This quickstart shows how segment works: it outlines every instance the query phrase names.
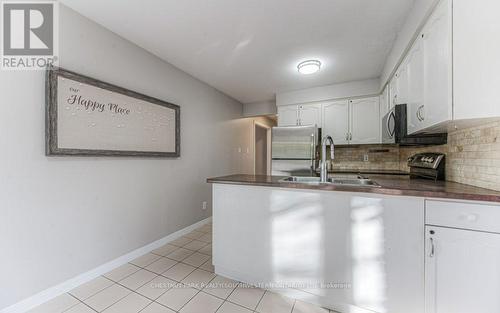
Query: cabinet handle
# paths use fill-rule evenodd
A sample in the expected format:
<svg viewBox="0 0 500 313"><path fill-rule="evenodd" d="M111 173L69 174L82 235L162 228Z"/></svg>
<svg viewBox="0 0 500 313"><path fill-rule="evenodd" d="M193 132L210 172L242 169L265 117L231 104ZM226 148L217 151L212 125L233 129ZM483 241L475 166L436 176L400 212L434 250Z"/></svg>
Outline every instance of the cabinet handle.
<svg viewBox="0 0 500 313"><path fill-rule="evenodd" d="M434 257L435 253L435 248L434 241L432 237L430 237L431 250L429 254L429 257Z"/></svg>
<svg viewBox="0 0 500 313"><path fill-rule="evenodd" d="M347 142L349 139L349 133L346 133L346 138L345 136Z"/></svg>
<svg viewBox="0 0 500 313"><path fill-rule="evenodd" d="M416 113L417 113L417 117L419 121L424 121L425 118L424 117L422 114L422 111L424 107L424 105L421 105L418 109Z"/></svg>

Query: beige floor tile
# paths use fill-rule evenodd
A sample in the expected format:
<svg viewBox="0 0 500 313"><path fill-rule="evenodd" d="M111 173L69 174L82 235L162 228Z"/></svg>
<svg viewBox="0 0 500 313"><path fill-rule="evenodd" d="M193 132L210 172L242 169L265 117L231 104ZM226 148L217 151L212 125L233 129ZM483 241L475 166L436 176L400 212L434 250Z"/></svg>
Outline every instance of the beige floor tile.
<svg viewBox="0 0 500 313"><path fill-rule="evenodd" d="M255 288L244 284L240 284L233 292L228 298L228 301L230 301L243 306L252 310L254 310L264 294L265 290L259 288Z"/></svg>
<svg viewBox="0 0 500 313"><path fill-rule="evenodd" d="M158 276L135 291L138 293L150 299L155 300L164 293L171 288L177 284L176 282L167 278L162 276Z"/></svg>
<svg viewBox="0 0 500 313"><path fill-rule="evenodd" d="M254 312L250 310L229 302L224 302L217 312L218 313L251 313Z"/></svg>
<svg viewBox="0 0 500 313"><path fill-rule="evenodd" d="M205 246L199 250L198 251L198 252L209 255L212 255L212 244L209 244Z"/></svg>
<svg viewBox="0 0 500 313"><path fill-rule="evenodd" d="M256 310L257 312L262 313L291 313L294 304L294 300L270 291L266 291Z"/></svg>
<svg viewBox="0 0 500 313"><path fill-rule="evenodd" d="M188 287L181 284L176 285L176 286L169 290L157 299L156 302L166 306L176 311L180 310L182 307L198 293L198 290L192 288L188 288Z"/></svg>
<svg viewBox="0 0 500 313"><path fill-rule="evenodd" d="M116 282L140 270L140 268L134 265L127 263L103 275L106 277Z"/></svg>
<svg viewBox="0 0 500 313"><path fill-rule="evenodd" d="M182 236L184 237L180 237L170 242L169 244L176 246L181 247L192 241L193 239L186 237Z"/></svg>
<svg viewBox="0 0 500 313"><path fill-rule="evenodd" d="M181 281L192 272L197 268L194 267L186 264L180 263L178 263L163 273L161 275L176 281Z"/></svg>
<svg viewBox="0 0 500 313"><path fill-rule="evenodd" d="M202 269L213 273L214 271L214 267L212 263L212 259L211 258L204 263L204 264L199 267L200 268Z"/></svg>
<svg viewBox="0 0 500 313"><path fill-rule="evenodd" d="M328 313L331 312L327 309L322 308L318 306L304 302L297 300L295 303L292 313Z"/></svg>
<svg viewBox="0 0 500 313"><path fill-rule="evenodd" d="M210 259L210 256L201 253L195 252L183 260L181 261L184 263L197 267L201 266L204 263L209 259Z"/></svg>
<svg viewBox="0 0 500 313"><path fill-rule="evenodd" d="M188 257L190 255L194 253L194 251L188 249L180 248L167 255L168 258L178 261L181 261Z"/></svg>
<svg viewBox="0 0 500 313"><path fill-rule="evenodd" d="M105 313L137 313L151 303L152 301L136 293L131 293L110 307L103 311Z"/></svg>
<svg viewBox="0 0 500 313"><path fill-rule="evenodd" d="M191 300L179 311L182 313L213 313L217 311L217 310L223 302L223 300L207 294L200 292Z"/></svg>
<svg viewBox="0 0 500 313"><path fill-rule="evenodd" d="M176 312L164 306L154 302L150 304L150 305L140 312L141 313L174 313Z"/></svg>
<svg viewBox="0 0 500 313"><path fill-rule="evenodd" d="M145 267L146 269L155 273L160 274L164 272L173 266L178 263L177 261L163 257L148 265L149 266Z"/></svg>
<svg viewBox="0 0 500 313"><path fill-rule="evenodd" d="M196 239L204 235L206 233L198 231L195 230L190 233L185 235L184 237L192 239Z"/></svg>
<svg viewBox="0 0 500 313"><path fill-rule="evenodd" d="M165 244L165 245L152 251L152 253L163 256L165 256L177 249L178 249L178 247L170 244Z"/></svg>
<svg viewBox="0 0 500 313"><path fill-rule="evenodd" d="M142 269L127 277L120 281L118 283L130 289L135 290L153 279L158 276L158 275L148 271Z"/></svg>
<svg viewBox="0 0 500 313"><path fill-rule="evenodd" d="M117 302L132 292L124 287L117 284L114 284L93 296L85 300L84 302L91 307L99 312L100 312Z"/></svg>
<svg viewBox="0 0 500 313"><path fill-rule="evenodd" d="M212 234L210 233L206 233L206 234L198 238L197 240L202 241L209 243L213 242L212 241Z"/></svg>
<svg viewBox="0 0 500 313"><path fill-rule="evenodd" d="M203 226L196 230L199 231L207 233L205 232L211 232L212 230L212 226L209 224L207 224Z"/></svg>
<svg viewBox="0 0 500 313"><path fill-rule="evenodd" d="M70 291L69 293L80 300L84 300L97 293L114 284L114 282L102 276L100 276Z"/></svg>
<svg viewBox="0 0 500 313"><path fill-rule="evenodd" d="M72 307L68 310L63 312L66 313L94 313L96 312L83 303L80 303L75 306Z"/></svg>
<svg viewBox="0 0 500 313"><path fill-rule="evenodd" d="M237 286L238 282L218 275L205 287L203 291L210 294L218 297L224 299L226 299Z"/></svg>
<svg viewBox="0 0 500 313"><path fill-rule="evenodd" d="M195 288L200 290L204 288L216 275L213 273L199 269L197 269L191 273L185 278L182 281L182 283L189 286L190 287Z"/></svg>
<svg viewBox="0 0 500 313"><path fill-rule="evenodd" d="M59 296L30 310L29 313L59 313L64 311L80 303L77 299L68 294L63 294Z"/></svg>
<svg viewBox="0 0 500 313"><path fill-rule="evenodd" d="M130 263L143 268L149 265L154 262L160 258L161 257L157 255L152 253L148 253L144 255L130 262Z"/></svg>
<svg viewBox="0 0 500 313"><path fill-rule="evenodd" d="M196 240L194 240L183 246L183 248L192 250L196 251L200 249L201 249L207 245L207 243L202 241Z"/></svg>

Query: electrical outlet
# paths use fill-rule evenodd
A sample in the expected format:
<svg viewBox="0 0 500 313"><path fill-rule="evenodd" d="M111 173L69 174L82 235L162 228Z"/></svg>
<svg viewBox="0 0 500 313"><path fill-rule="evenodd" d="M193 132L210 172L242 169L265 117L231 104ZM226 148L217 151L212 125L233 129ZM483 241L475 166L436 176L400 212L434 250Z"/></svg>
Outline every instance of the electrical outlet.
<svg viewBox="0 0 500 313"><path fill-rule="evenodd" d="M202 204L202 210L206 210L207 208L207 201L203 201Z"/></svg>
<svg viewBox="0 0 500 313"><path fill-rule="evenodd" d="M368 162L369 160L369 155L368 154L364 154L363 159L364 162Z"/></svg>

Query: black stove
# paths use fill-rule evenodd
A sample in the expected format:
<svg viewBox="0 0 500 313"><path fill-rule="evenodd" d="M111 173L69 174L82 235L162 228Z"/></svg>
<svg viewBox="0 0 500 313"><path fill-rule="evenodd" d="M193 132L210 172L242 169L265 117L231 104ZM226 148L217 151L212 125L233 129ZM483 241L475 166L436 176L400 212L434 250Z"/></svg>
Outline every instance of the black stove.
<svg viewBox="0 0 500 313"><path fill-rule="evenodd" d="M436 180L445 180L445 155L441 153L419 153L421 154L416 154L408 158L408 165L410 168L410 178L424 178Z"/></svg>

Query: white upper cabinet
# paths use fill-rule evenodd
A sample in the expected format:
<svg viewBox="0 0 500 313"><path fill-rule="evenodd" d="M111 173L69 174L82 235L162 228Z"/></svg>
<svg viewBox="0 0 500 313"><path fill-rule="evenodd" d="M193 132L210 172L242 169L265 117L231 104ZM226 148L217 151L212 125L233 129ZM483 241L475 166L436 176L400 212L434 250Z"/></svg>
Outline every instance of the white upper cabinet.
<svg viewBox="0 0 500 313"><path fill-rule="evenodd" d="M278 126L314 126L321 127L321 105L317 104L306 104L302 105L294 105L278 106Z"/></svg>
<svg viewBox="0 0 500 313"><path fill-rule="evenodd" d="M482 123L482 119L500 117L500 106L497 102L497 92L500 80L500 40L493 40L500 37L500 23L497 18L500 7L500 1L492 0L477 1L455 0L441 0L433 11L401 65L397 69L389 82L390 96L393 104L408 103L408 133L431 132L445 132L452 121L457 121L455 125L471 126Z"/></svg>
<svg viewBox="0 0 500 313"><path fill-rule="evenodd" d="M423 103L424 101L424 73L423 58L424 58L422 37L417 38L417 39L409 52L404 64L408 72L408 94L407 111L408 133L413 133L421 130L424 126L424 120L421 118L420 113L424 107Z"/></svg>
<svg viewBox="0 0 500 313"><path fill-rule="evenodd" d="M393 108L396 105L397 99L398 90L397 85L397 77L394 75L389 82L388 87L389 85L389 110Z"/></svg>
<svg viewBox="0 0 500 313"><path fill-rule="evenodd" d="M391 108L389 90L389 85L386 85L382 93L379 98L380 104L380 116L381 118L385 116L389 111Z"/></svg>
<svg viewBox="0 0 500 313"><path fill-rule="evenodd" d="M370 97L352 100L342 100L325 103L323 104L322 115L323 121L322 136L330 135L336 144L375 144L381 142L380 131L380 116L379 97Z"/></svg>
<svg viewBox="0 0 500 313"><path fill-rule="evenodd" d="M400 66L397 71L395 75L396 80L395 81L395 91L396 93L394 99L394 103L397 104L406 104L408 100L408 72L406 66Z"/></svg>
<svg viewBox="0 0 500 313"><path fill-rule="evenodd" d="M296 105L288 105L284 106L280 106L277 108L278 116L278 126L296 126L299 124L298 121L298 106Z"/></svg>
<svg viewBox="0 0 500 313"><path fill-rule="evenodd" d="M418 114L423 123L422 128L433 126L444 121L448 121L452 119L452 48L451 41L452 37L451 10L451 0L442 0L437 7L426 24L420 36L422 40L423 51L424 93L424 101Z"/></svg>
<svg viewBox="0 0 500 313"><path fill-rule="evenodd" d="M317 104L309 104L305 105L299 105L298 107L299 111L299 125L304 126L312 126L316 125L317 127L321 127L321 105Z"/></svg>
<svg viewBox="0 0 500 313"><path fill-rule="evenodd" d="M458 120L465 119L488 118L500 116L500 105L498 101L498 91L500 84L500 24L499 20L500 0L483 0L479 1L455 0L453 4L453 82L454 119Z"/></svg>
<svg viewBox="0 0 500 313"><path fill-rule="evenodd" d="M350 134L351 132L350 141L351 144L375 144L381 142L380 129L380 112L379 97L371 97L362 99L350 100Z"/></svg>
<svg viewBox="0 0 500 313"><path fill-rule="evenodd" d="M322 116L323 121L322 136L330 135L336 144L349 144L349 104L348 100L341 100L322 104Z"/></svg>

